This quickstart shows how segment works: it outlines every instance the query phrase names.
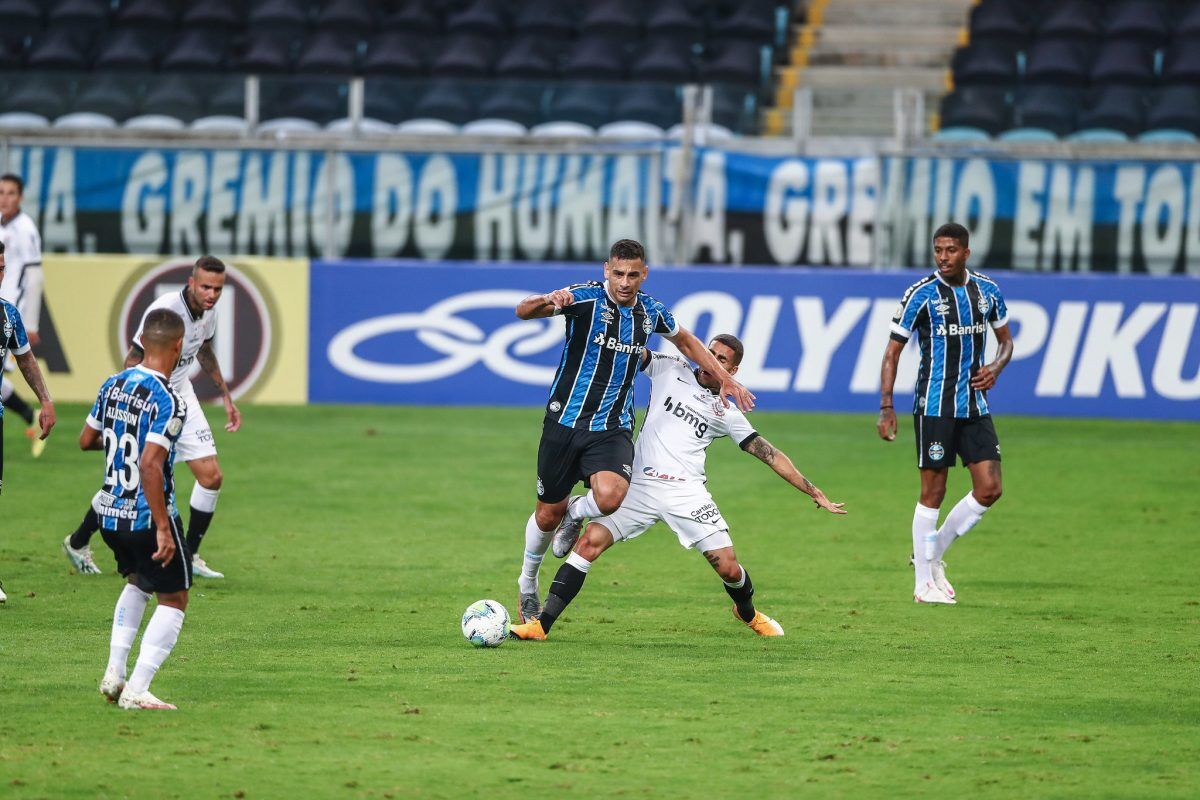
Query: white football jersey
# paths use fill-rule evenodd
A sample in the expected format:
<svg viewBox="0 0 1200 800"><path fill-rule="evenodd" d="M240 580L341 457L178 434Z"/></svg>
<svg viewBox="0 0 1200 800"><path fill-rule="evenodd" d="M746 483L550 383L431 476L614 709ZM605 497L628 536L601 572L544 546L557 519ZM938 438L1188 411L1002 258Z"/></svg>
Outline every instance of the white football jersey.
<svg viewBox="0 0 1200 800"><path fill-rule="evenodd" d="M740 445L757 433L736 405L725 406L716 394L699 384L693 368L682 358L650 351L650 360L644 371L652 381L650 404L636 445L632 482L706 483L705 461L707 448L716 439L727 436Z"/></svg>
<svg viewBox="0 0 1200 800"><path fill-rule="evenodd" d="M189 372L200 348L203 343L212 339L216 331L216 308L205 311L198 317L194 317L186 302L184 295L186 288L179 291L166 294L156 299L147 309L133 338L135 344L142 348L142 334L146 316L154 309L165 308L178 314L184 321L185 329L180 359L169 377L171 388L178 392L194 393L193 388L189 379Z"/></svg>
<svg viewBox="0 0 1200 800"><path fill-rule="evenodd" d="M4 242L5 275L0 288L0 297L16 306L20 312L28 330L37 331L41 304L41 273L32 268L41 268L42 256L42 244L36 225L31 217L23 211L7 221L0 223L0 241Z"/></svg>

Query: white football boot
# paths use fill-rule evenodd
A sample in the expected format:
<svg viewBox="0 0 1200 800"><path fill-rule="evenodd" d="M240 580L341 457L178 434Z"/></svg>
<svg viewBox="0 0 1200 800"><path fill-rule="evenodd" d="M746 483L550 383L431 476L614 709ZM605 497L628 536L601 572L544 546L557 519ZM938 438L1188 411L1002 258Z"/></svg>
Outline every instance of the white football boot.
<svg viewBox="0 0 1200 800"><path fill-rule="evenodd" d="M73 548L70 543L71 536L69 535L63 539L62 548L71 563L79 574L103 574L95 563L90 545L79 549Z"/></svg>
<svg viewBox="0 0 1200 800"><path fill-rule="evenodd" d="M177 706L161 701L147 690L139 694L133 694L129 692L122 692L117 703L120 708L132 710L177 710Z"/></svg>
<svg viewBox="0 0 1200 800"><path fill-rule="evenodd" d="M953 599L957 598L953 587L946 578L945 573L945 562L940 560L931 561L931 571L934 584L947 596Z"/></svg>
<svg viewBox="0 0 1200 800"><path fill-rule="evenodd" d="M117 703L124 689L126 682L113 668L107 668L105 673L99 685L99 692L106 697L110 703Z"/></svg>
<svg viewBox="0 0 1200 800"><path fill-rule="evenodd" d="M225 578L224 574L213 569L197 554L192 556L192 568L193 576L197 576L207 578Z"/></svg>
<svg viewBox="0 0 1200 800"><path fill-rule="evenodd" d="M3 591L2 583L0 583L0 603L4 603L7 599L7 595Z"/></svg>
<svg viewBox="0 0 1200 800"><path fill-rule="evenodd" d="M918 603L933 604L955 605L957 600L947 595L932 581L927 581L925 585L914 591L914 601Z"/></svg>

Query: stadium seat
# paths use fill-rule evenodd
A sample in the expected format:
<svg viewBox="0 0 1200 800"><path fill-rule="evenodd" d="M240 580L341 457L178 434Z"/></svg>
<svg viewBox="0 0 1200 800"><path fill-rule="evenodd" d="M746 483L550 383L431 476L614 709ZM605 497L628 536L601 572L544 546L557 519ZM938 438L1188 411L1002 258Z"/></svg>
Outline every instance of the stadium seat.
<svg viewBox="0 0 1200 800"><path fill-rule="evenodd" d="M446 18L446 30L452 34L471 34L479 36L503 38L508 28L505 6L501 0L473 0L468 4L448 14Z"/></svg>
<svg viewBox="0 0 1200 800"><path fill-rule="evenodd" d="M364 117L376 120L393 125L404 117L404 110L413 104L412 88L409 84L381 79L367 79L364 85Z"/></svg>
<svg viewBox="0 0 1200 800"><path fill-rule="evenodd" d="M978 128L966 126L953 126L940 129L932 135L931 140L939 142L985 142L991 139L987 131Z"/></svg>
<svg viewBox="0 0 1200 800"><path fill-rule="evenodd" d="M227 37L219 31L211 29L198 29L184 31L165 51L160 62L160 67L163 71L192 72L217 72L225 70L228 65Z"/></svg>
<svg viewBox="0 0 1200 800"><path fill-rule="evenodd" d="M647 36L661 36L666 35L683 38L692 41L698 40L703 30L704 16L704 6L688 0L662 0L654 3L645 22Z"/></svg>
<svg viewBox="0 0 1200 800"><path fill-rule="evenodd" d="M34 113L19 111L0 112L0 130L6 130L31 128L44 128L49 126L49 120L45 117Z"/></svg>
<svg viewBox="0 0 1200 800"><path fill-rule="evenodd" d="M1143 128L1145 112L1145 93L1142 89L1129 86L1110 86L1093 92L1092 102L1079 113L1078 124L1079 129L1107 129L1119 131L1126 136L1136 135Z"/></svg>
<svg viewBox="0 0 1200 800"><path fill-rule="evenodd" d="M1029 35L1032 29L1031 20L1024 5L1004 0L984 0L972 9L970 17L970 36L972 44L982 41L996 39L1008 41L1024 41Z"/></svg>
<svg viewBox="0 0 1200 800"><path fill-rule="evenodd" d="M1200 36L1195 37L1177 38L1168 49L1163 60L1162 79L1164 83L1173 84L1189 84L1200 85Z"/></svg>
<svg viewBox="0 0 1200 800"><path fill-rule="evenodd" d="M397 134L408 135L433 136L455 135L459 133L460 128L456 125L441 119L429 119L417 118L400 123L396 128Z"/></svg>
<svg viewBox="0 0 1200 800"><path fill-rule="evenodd" d="M1167 39L1170 31L1167 21L1168 4L1159 0L1125 0L1105 8L1103 29L1106 38L1134 38L1141 39L1156 45Z"/></svg>
<svg viewBox="0 0 1200 800"><path fill-rule="evenodd" d="M1182 9L1182 15L1172 21L1171 28L1173 36L1178 39L1189 38L1200 38L1200 2L1194 2Z"/></svg>
<svg viewBox="0 0 1200 800"><path fill-rule="evenodd" d="M717 124L693 125L692 142L699 146L714 145L730 141L736 138L732 131ZM680 123L671 127L666 132L666 138L675 141L681 141L685 135L684 125Z"/></svg>
<svg viewBox="0 0 1200 800"><path fill-rule="evenodd" d="M604 92L598 92L595 87L587 85L576 85L566 84L554 90L549 102L546 116L548 120L576 122L593 129L612 120L611 105L611 94Z"/></svg>
<svg viewBox="0 0 1200 800"><path fill-rule="evenodd" d="M97 77L81 86L71 108L72 112L87 112L101 114L120 121L135 115L137 105L133 89L128 81L107 77Z"/></svg>
<svg viewBox="0 0 1200 800"><path fill-rule="evenodd" d="M763 56L761 47L753 42L732 40L723 42L706 55L706 59L701 64L700 75L703 82L727 83L743 85L758 85L763 77Z"/></svg>
<svg viewBox="0 0 1200 800"><path fill-rule="evenodd" d="M755 130L758 113L756 93L729 87L713 86L711 121L721 126L738 132Z"/></svg>
<svg viewBox="0 0 1200 800"><path fill-rule="evenodd" d="M206 104L206 114L210 116L230 116L240 118L245 114L245 88L244 81L239 77L231 77L223 82L215 90L210 92Z"/></svg>
<svg viewBox="0 0 1200 800"><path fill-rule="evenodd" d="M526 128L540 121L542 117L541 106L543 91L542 86L516 83L501 83L489 88L478 107L477 112L479 118L502 119L517 123Z"/></svg>
<svg viewBox="0 0 1200 800"><path fill-rule="evenodd" d="M512 40L504 49L495 66L495 73L498 77L509 78L519 78L546 81L558 76L558 53L553 41L543 36L526 35Z"/></svg>
<svg viewBox="0 0 1200 800"><path fill-rule="evenodd" d="M0 99L6 112L25 112L49 119L53 119L66 112L67 89L61 83L46 76L35 76L23 80Z"/></svg>
<svg viewBox="0 0 1200 800"><path fill-rule="evenodd" d="M36 69L83 71L87 67L88 61L90 37L81 30L71 29L49 29L34 42L27 60L29 67Z"/></svg>
<svg viewBox="0 0 1200 800"><path fill-rule="evenodd" d="M402 0L394 10L384 18L383 25L386 30L402 32L407 34L428 33L436 33L438 29L438 19L431 9L427 0Z"/></svg>
<svg viewBox="0 0 1200 800"><path fill-rule="evenodd" d="M412 109L412 118L438 119L451 123L457 128L474 117L475 103L465 87L457 83L434 81L428 85Z"/></svg>
<svg viewBox="0 0 1200 800"><path fill-rule="evenodd" d="M318 73L348 75L354 73L358 56L359 41L351 35L340 31L318 31L306 43L296 61L295 71L299 73Z"/></svg>
<svg viewBox="0 0 1200 800"><path fill-rule="evenodd" d="M586 4L580 23L580 36L587 36L599 34L627 39L639 37L642 26L645 4L630 0L595 0Z"/></svg>
<svg viewBox="0 0 1200 800"><path fill-rule="evenodd" d="M290 91L286 94L283 106L283 116L305 119L323 125L348 115L348 84L340 81L306 83L302 85L289 87Z"/></svg>
<svg viewBox="0 0 1200 800"><path fill-rule="evenodd" d="M0 69L9 70L18 68L22 59L21 55L18 49L19 45L11 45L4 40L0 40Z"/></svg>
<svg viewBox="0 0 1200 800"><path fill-rule="evenodd" d="M736 2L717 5L710 28L710 34L716 34L723 38L736 37L750 40L754 42L770 42L774 37L776 26L776 0L739 0Z"/></svg>
<svg viewBox="0 0 1200 800"><path fill-rule="evenodd" d="M686 83L692 80L695 74L690 41L673 36L654 38L648 38L637 48L636 55L629 67L629 78L635 81L673 83Z"/></svg>
<svg viewBox="0 0 1200 800"><path fill-rule="evenodd" d="M601 138L626 140L649 141L662 140L665 135L665 129L650 123L634 120L619 120L601 126L597 131L597 135Z"/></svg>
<svg viewBox="0 0 1200 800"><path fill-rule="evenodd" d="M942 129L962 127L980 129L991 135L995 135L1010 126L1011 104L1005 90L988 88L973 88L969 87L957 90L942 99L940 109L940 120Z"/></svg>
<svg viewBox="0 0 1200 800"><path fill-rule="evenodd" d="M1189 131L1174 129L1157 129L1144 132L1137 137L1137 141L1143 143L1196 143L1198 140L1197 134Z"/></svg>
<svg viewBox="0 0 1200 800"><path fill-rule="evenodd" d="M1195 134L1200 134L1200 88L1189 86L1172 86L1161 89L1151 101L1146 117L1146 130L1170 129L1187 131Z"/></svg>
<svg viewBox="0 0 1200 800"><path fill-rule="evenodd" d="M121 0L115 15L115 22L121 29L136 30L159 36L165 35L172 31L178 21L178 9L175 3L158 0Z"/></svg>
<svg viewBox="0 0 1200 800"><path fill-rule="evenodd" d="M988 85L1011 85L1017 81L1017 59L1014 50L1007 45L991 42L975 43L968 48L960 48L955 52L952 63L955 86Z"/></svg>
<svg viewBox="0 0 1200 800"><path fill-rule="evenodd" d="M154 38L141 30L123 29L112 32L100 40L97 53L92 65L96 71L135 71L148 72L153 71L159 55Z"/></svg>
<svg viewBox="0 0 1200 800"><path fill-rule="evenodd" d="M177 118L159 114L142 114L128 119L122 124L122 128L128 130L151 131L181 131L186 129L185 122Z"/></svg>
<svg viewBox="0 0 1200 800"><path fill-rule="evenodd" d="M996 139L1007 142L1051 142L1058 141L1058 136L1051 130L1033 127L1019 127L1002 132Z"/></svg>
<svg viewBox="0 0 1200 800"><path fill-rule="evenodd" d="M432 74L437 77L474 78L484 78L491 74L497 48L497 41L493 38L485 37L472 34L464 34L445 40L432 61L430 68Z"/></svg>
<svg viewBox="0 0 1200 800"><path fill-rule="evenodd" d="M106 28L112 4L107 0L59 0L50 3L46 16L47 23L46 30L62 32L68 29L95 31Z"/></svg>
<svg viewBox="0 0 1200 800"><path fill-rule="evenodd" d="M148 86L140 104L140 114L148 116L164 116L179 119L186 123L200 116L202 105L197 92L189 82L176 76L165 76Z"/></svg>
<svg viewBox="0 0 1200 800"><path fill-rule="evenodd" d="M292 63L295 40L292 36L270 29L270 26L263 26L268 31L249 40L244 51L237 60L238 69L245 72L274 74L288 72Z"/></svg>
<svg viewBox="0 0 1200 800"><path fill-rule="evenodd" d="M0 37L10 42L18 41L35 34L42 28L42 6L34 0L0 0Z"/></svg>
<svg viewBox="0 0 1200 800"><path fill-rule="evenodd" d="M1032 88L1019 97L1014 105L1014 127L1018 128L1050 130L1056 137L1066 135L1075 129L1075 114L1082 105L1082 97L1080 91L1076 89L1053 86L1041 86Z"/></svg>
<svg viewBox="0 0 1200 800"><path fill-rule="evenodd" d="M387 136L395 133L395 126L389 123L365 116L360 122L356 132L353 121L344 117L331 121L323 127L326 132L345 135L378 136Z"/></svg>
<svg viewBox="0 0 1200 800"><path fill-rule="evenodd" d="M188 130L203 133L216 133L245 134L249 132L249 126L245 119L237 116L227 115L211 115L196 119L188 125Z"/></svg>
<svg viewBox="0 0 1200 800"><path fill-rule="evenodd" d="M1081 86L1087 82L1090 63L1090 48L1078 42L1067 40L1050 39L1037 41L1029 53L1025 70L1025 79L1031 82L1048 84Z"/></svg>
<svg viewBox="0 0 1200 800"><path fill-rule="evenodd" d="M596 132L593 127L579 122L578 121L553 121L540 124L530 129L529 135L538 138L583 138L594 137Z"/></svg>
<svg viewBox="0 0 1200 800"><path fill-rule="evenodd" d="M1139 85L1148 85L1156 82L1155 65L1156 57L1154 47L1136 39L1114 39L1105 41L1098 52L1090 70L1090 81L1093 85L1114 84Z"/></svg>
<svg viewBox="0 0 1200 800"><path fill-rule="evenodd" d="M484 118L469 122L461 127L460 132L464 135L469 135L485 137L521 137L527 134L528 129L524 125L509 119Z"/></svg>
<svg viewBox="0 0 1200 800"><path fill-rule="evenodd" d="M518 4L513 21L513 29L518 34L534 34L545 37L552 37L562 40L573 36L576 26L571 4L555 0L529 0Z"/></svg>
<svg viewBox="0 0 1200 800"><path fill-rule="evenodd" d="M1129 136L1120 131L1107 128L1084 128L1066 136L1065 140L1071 142L1096 143L1124 143L1129 141Z"/></svg>
<svg viewBox="0 0 1200 800"><path fill-rule="evenodd" d="M368 75L387 75L399 77L413 77L425 74L428 69L427 45L418 35L389 30L378 35L369 42L362 60L362 71Z"/></svg>
<svg viewBox="0 0 1200 800"><path fill-rule="evenodd" d="M51 126L56 129L77 130L105 130L117 127L117 121L106 115L94 112L80 111L66 114L55 119Z"/></svg>
<svg viewBox="0 0 1200 800"><path fill-rule="evenodd" d="M581 80L606 81L618 81L624 79L626 68L626 41L606 36L581 37L567 55L563 71L564 77Z"/></svg>
<svg viewBox="0 0 1200 800"><path fill-rule="evenodd" d="M681 121L682 109L681 101L674 87L635 85L620 93L614 105L611 117L617 120L634 121L653 125L664 130Z"/></svg>
<svg viewBox="0 0 1200 800"><path fill-rule="evenodd" d="M365 38L374 32L379 22L378 7L370 0L325 0L316 16L316 30L340 32Z"/></svg>
<svg viewBox="0 0 1200 800"><path fill-rule="evenodd" d="M226 33L238 28L243 24L244 16L239 3L234 0L189 0L181 16L181 27L188 32L210 30Z"/></svg>
<svg viewBox="0 0 1200 800"><path fill-rule="evenodd" d="M250 32L269 32L274 35L296 36L301 35L307 26L309 15L309 6L302 0L248 0L247 24Z"/></svg>
<svg viewBox="0 0 1200 800"><path fill-rule="evenodd" d="M316 133L321 130L321 126L308 118L288 117L282 117L268 120L258 125L254 132L258 135L279 138L284 138L295 135Z"/></svg>
<svg viewBox="0 0 1200 800"><path fill-rule="evenodd" d="M1086 0L1066 0L1056 4L1048 4L1049 8L1036 26L1036 36L1043 40L1052 38L1093 40L1101 34L1101 20L1103 16L1096 4Z"/></svg>

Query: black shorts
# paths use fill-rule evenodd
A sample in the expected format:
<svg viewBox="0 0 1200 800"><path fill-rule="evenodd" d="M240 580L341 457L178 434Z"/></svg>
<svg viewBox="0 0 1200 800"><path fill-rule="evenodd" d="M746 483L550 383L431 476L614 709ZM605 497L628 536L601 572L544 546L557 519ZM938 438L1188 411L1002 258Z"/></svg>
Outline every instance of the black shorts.
<svg viewBox="0 0 1200 800"><path fill-rule="evenodd" d="M977 462L1001 460L1000 448L991 415L972 418L961 418L934 416L914 415L918 467L936 469L954 467L956 455L964 466Z"/></svg>
<svg viewBox="0 0 1200 800"><path fill-rule="evenodd" d="M115 555L119 574L127 578L133 575L133 582L141 590L148 593L171 593L188 589L192 582L191 554L186 545L180 517L174 516L171 525L176 545L176 554L165 567L151 557L157 550L156 531L152 529L135 531L117 531L101 530L102 537Z"/></svg>
<svg viewBox="0 0 1200 800"><path fill-rule="evenodd" d="M551 504L557 503L567 497L576 483L602 471L614 472L630 480L633 460L633 447L631 431L624 429L593 431L570 428L548 418L544 421L537 462L537 494L540 501Z"/></svg>

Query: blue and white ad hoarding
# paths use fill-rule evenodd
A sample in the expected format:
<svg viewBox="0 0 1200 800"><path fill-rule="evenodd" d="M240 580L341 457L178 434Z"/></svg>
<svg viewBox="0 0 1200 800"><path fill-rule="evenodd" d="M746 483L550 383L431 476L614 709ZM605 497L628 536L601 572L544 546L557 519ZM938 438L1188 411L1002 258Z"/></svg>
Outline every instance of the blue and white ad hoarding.
<svg viewBox="0 0 1200 800"><path fill-rule="evenodd" d="M477 264L413 262L315 261L311 273L310 402L541 406L561 354L563 319L518 321L512 311L524 296L603 276L600 264ZM1106 279L1088 276L1003 274L996 276L1007 299L1015 356L988 399L997 414L1200 420L1200 281L1182 277ZM871 411L877 408L880 362L899 297L924 271L875 273L852 270L653 267L644 289L669 305L678 321L704 339L722 331L741 336L747 348L739 378L756 393L762 410ZM906 348L897 385L897 409L904 411L916 376L915 345ZM673 347L656 336L651 347ZM641 385L638 400L644 402L647 385Z"/></svg>

